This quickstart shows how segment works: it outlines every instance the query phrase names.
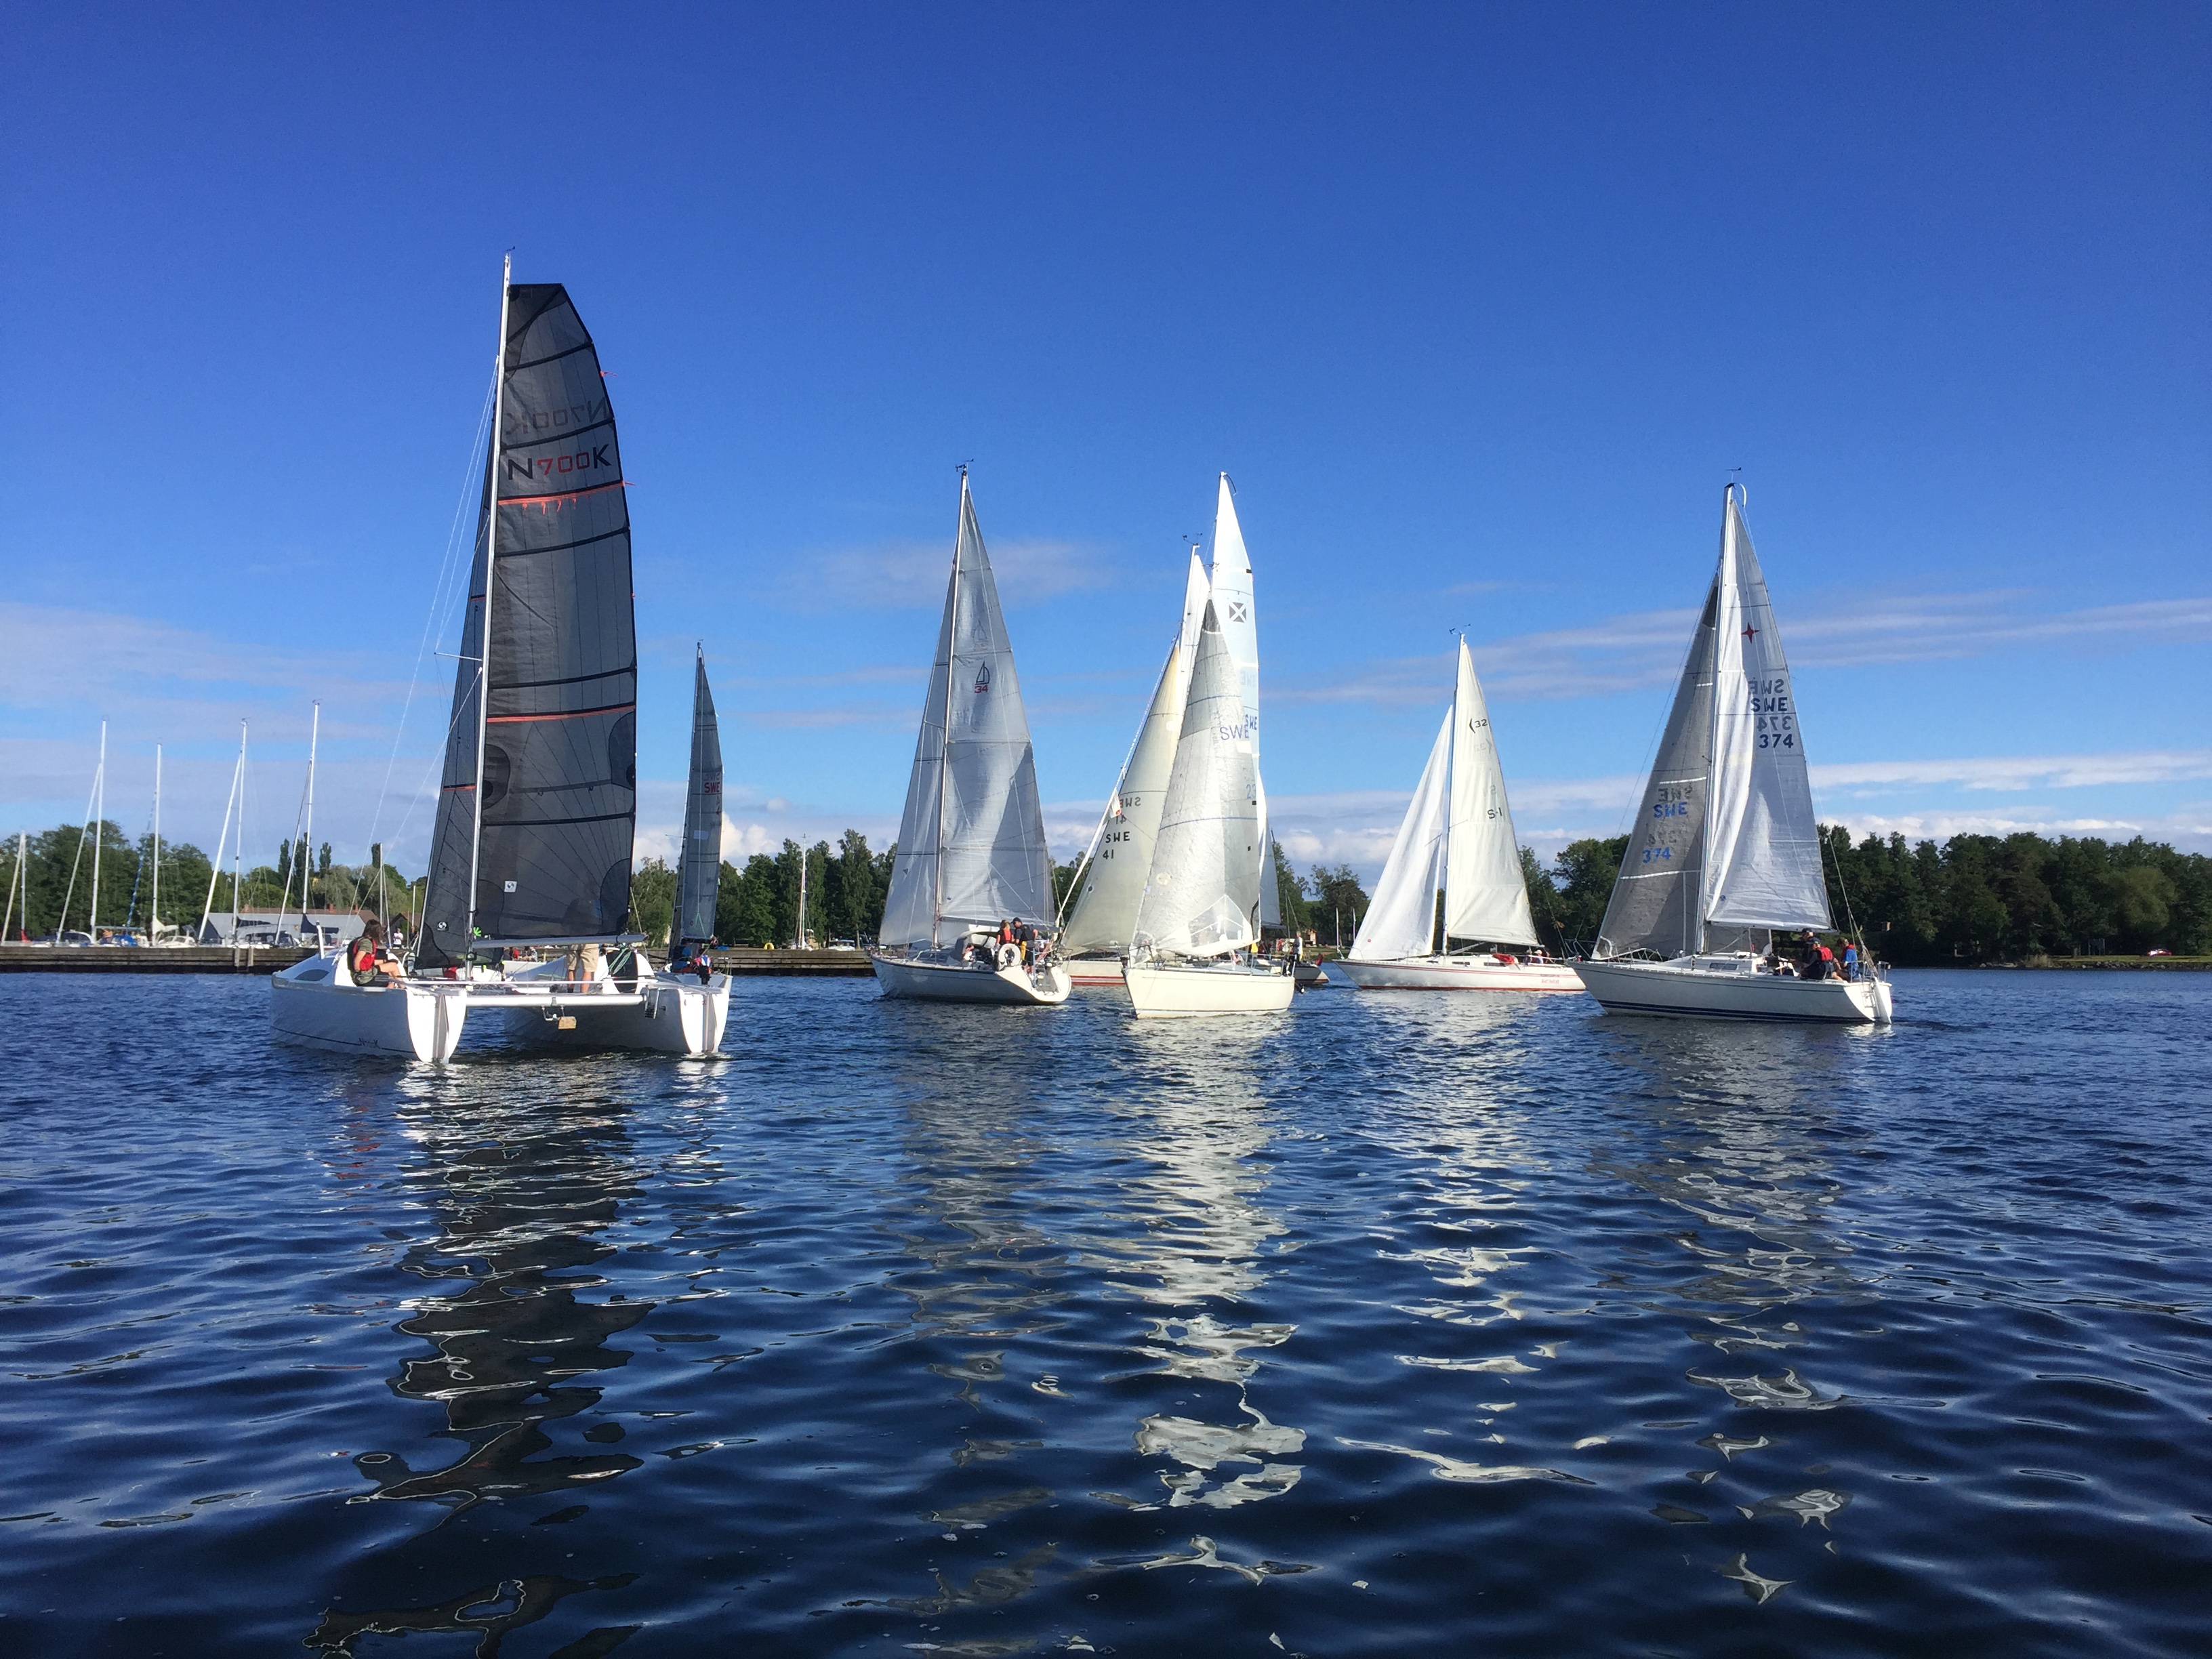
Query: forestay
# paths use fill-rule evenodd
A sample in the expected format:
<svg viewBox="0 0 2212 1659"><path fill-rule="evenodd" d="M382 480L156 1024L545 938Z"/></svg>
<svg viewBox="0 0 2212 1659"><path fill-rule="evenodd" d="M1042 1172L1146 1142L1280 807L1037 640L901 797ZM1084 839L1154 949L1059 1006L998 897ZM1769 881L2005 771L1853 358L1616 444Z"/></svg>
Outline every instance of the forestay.
<svg viewBox="0 0 2212 1659"><path fill-rule="evenodd" d="M1517 842L1486 700L1463 638L1459 647L1454 711L1448 846L1444 881L1446 897L1444 932L1448 938L1531 945L1537 942Z"/></svg>
<svg viewBox="0 0 2212 1659"><path fill-rule="evenodd" d="M723 769L716 715L702 653L696 657L694 713L685 821L680 864L678 912L672 942L703 942L714 938L719 888L723 810Z"/></svg>
<svg viewBox="0 0 2212 1659"><path fill-rule="evenodd" d="M432 854L419 961L443 966L477 947L506 941L613 939L628 923L635 799L635 648L629 529L614 418L592 341L560 284L512 284L506 289L497 418L487 467Z"/></svg>
<svg viewBox="0 0 2212 1659"><path fill-rule="evenodd" d="M1445 820L1455 708L1448 707L1419 781L1395 837L1372 900L1348 955L1357 961L1391 961L1425 956L1432 952L1443 852L1446 843Z"/></svg>
<svg viewBox="0 0 2212 1659"><path fill-rule="evenodd" d="M1786 660L1763 575L1733 492L1725 502L1723 545L1717 583L1714 744L1705 918L1713 924L1755 928L1827 928L1831 922L1806 757Z"/></svg>
<svg viewBox="0 0 2212 1659"><path fill-rule="evenodd" d="M1060 934L1063 953L1126 951L1149 870L1184 714L1190 677L1207 592L1206 574L1195 551L1189 558L1182 626L1167 656L1145 720L1109 804L1087 866L1083 886Z"/></svg>
<svg viewBox="0 0 2212 1659"><path fill-rule="evenodd" d="M952 944L968 929L1013 917L1042 920L1052 915L1049 866L1030 739L1000 601L963 471L957 535L939 637L921 720L880 939L885 948L927 949Z"/></svg>
<svg viewBox="0 0 2212 1659"><path fill-rule="evenodd" d="M1218 599L1206 606L1186 710L1151 869L1136 923L1138 938L1160 954L1194 957L1221 956L1253 943L1260 864L1256 747L1247 722L1236 671L1217 620Z"/></svg>

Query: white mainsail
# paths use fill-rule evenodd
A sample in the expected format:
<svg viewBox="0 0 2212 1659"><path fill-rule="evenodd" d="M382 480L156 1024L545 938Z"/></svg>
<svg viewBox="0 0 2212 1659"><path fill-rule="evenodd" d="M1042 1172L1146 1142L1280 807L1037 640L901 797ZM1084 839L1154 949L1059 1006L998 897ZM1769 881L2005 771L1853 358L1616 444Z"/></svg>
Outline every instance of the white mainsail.
<svg viewBox="0 0 2212 1659"><path fill-rule="evenodd" d="M1216 606L1216 618L1237 677L1245 725L1250 734L1260 831L1258 844L1261 873L1255 926L1279 926L1279 906L1273 883L1265 787L1259 780L1261 717L1259 690L1260 664L1253 569L1234 504L1234 493L1226 471L1219 475L1213 541L1211 590Z"/></svg>
<svg viewBox="0 0 2212 1659"><path fill-rule="evenodd" d="M1429 955L1434 948L1436 901L1446 835L1447 778L1453 744L1456 707L1448 707L1419 783L1395 837L1376 892L1348 955L1358 961L1395 960Z"/></svg>
<svg viewBox="0 0 2212 1659"><path fill-rule="evenodd" d="M1220 957L1254 942L1252 918L1257 906L1261 842L1256 747L1245 713L1237 672L1217 620L1218 601L1206 606L1183 720L1147 882L1136 921L1136 935L1160 954L1188 957Z"/></svg>
<svg viewBox="0 0 2212 1659"><path fill-rule="evenodd" d="M1716 656L1712 781L1705 918L1710 923L1744 927L1827 929L1831 921L1803 744L1789 672L1765 580L1734 493L1727 497L1714 632Z"/></svg>
<svg viewBox="0 0 2212 1659"><path fill-rule="evenodd" d="M1531 945L1537 943L1518 844L1485 697L1463 638L1459 647L1454 713L1448 848L1443 883L1446 895L1444 933L1449 938Z"/></svg>
<svg viewBox="0 0 2212 1659"><path fill-rule="evenodd" d="M1196 552L1190 555L1182 628L1169 653L1151 703L1095 838L1081 890L1060 933L1063 954L1126 951L1147 877L1182 725L1207 592L1206 574Z"/></svg>
<svg viewBox="0 0 2212 1659"><path fill-rule="evenodd" d="M927 950L955 942L967 929L1015 917L1042 920L1052 915L1049 868L1032 747L1000 605L963 469L958 529L939 642L922 715L879 943L887 949Z"/></svg>

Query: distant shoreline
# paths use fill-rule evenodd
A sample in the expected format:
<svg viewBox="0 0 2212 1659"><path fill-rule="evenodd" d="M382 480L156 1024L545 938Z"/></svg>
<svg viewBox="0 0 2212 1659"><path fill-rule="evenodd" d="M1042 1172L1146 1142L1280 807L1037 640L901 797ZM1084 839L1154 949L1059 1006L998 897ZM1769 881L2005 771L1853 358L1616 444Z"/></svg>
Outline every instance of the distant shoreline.
<svg viewBox="0 0 2212 1659"><path fill-rule="evenodd" d="M2084 957L2045 957L2019 962L1973 964L1986 968L2031 970L2124 970L2212 971L2212 957L2158 957L2106 956Z"/></svg>

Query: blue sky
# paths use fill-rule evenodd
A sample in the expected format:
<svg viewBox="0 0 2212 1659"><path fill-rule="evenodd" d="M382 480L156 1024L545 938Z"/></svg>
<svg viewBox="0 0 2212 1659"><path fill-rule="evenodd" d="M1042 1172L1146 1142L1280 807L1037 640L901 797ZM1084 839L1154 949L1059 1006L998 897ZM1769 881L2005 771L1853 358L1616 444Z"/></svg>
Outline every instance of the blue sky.
<svg viewBox="0 0 2212 1659"><path fill-rule="evenodd" d="M1051 819L1065 852L1081 841L1137 722L1179 605L1185 538L1208 528L1215 473L1233 475L1259 592L1268 781L1294 856L1377 866L1449 692L1450 630L1466 628L1487 684L1523 837L1540 846L1624 825L1716 550L1721 483L1737 467L1794 665L1822 811L1866 829L2063 828L2212 847L2212 15L2199 7L1127 7L527 8L19 10L4 64L4 405L14 489L0 534L0 830L81 816L100 718L112 721L108 815L142 829L156 740L168 745L168 830L212 845L240 717L253 726L252 850L290 829L312 697L323 699L326 763L317 835L358 858L374 829L412 868L428 830L419 798L449 693L458 605L434 602L489 374L502 249L522 280L565 282L598 339L624 433L643 650L641 847L676 820L694 638L719 685L738 846L896 824L964 460L1001 575Z"/></svg>

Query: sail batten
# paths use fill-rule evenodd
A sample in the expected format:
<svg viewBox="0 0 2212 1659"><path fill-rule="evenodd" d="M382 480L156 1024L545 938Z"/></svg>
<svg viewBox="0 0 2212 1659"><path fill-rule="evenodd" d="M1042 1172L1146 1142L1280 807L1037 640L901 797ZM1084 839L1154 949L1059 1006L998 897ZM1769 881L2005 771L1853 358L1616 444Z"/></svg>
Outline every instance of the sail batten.
<svg viewBox="0 0 2212 1659"><path fill-rule="evenodd" d="M703 943L714 938L720 878L723 805L723 769L718 721L702 653L695 659L695 698L683 847L679 861L678 908L670 944Z"/></svg>
<svg viewBox="0 0 2212 1659"><path fill-rule="evenodd" d="M447 965L487 943L611 939L628 926L635 804L636 657L629 522L615 420L592 340L561 284L510 284L507 289L497 429L489 439L419 957L425 966ZM571 811L546 814L556 799Z"/></svg>
<svg viewBox="0 0 2212 1659"><path fill-rule="evenodd" d="M1035 773L1034 754L996 586L963 473L958 529L937 650L926 696L879 942L885 949L931 950L954 944L968 929L1016 916L1042 921L1052 915L1049 861Z"/></svg>

